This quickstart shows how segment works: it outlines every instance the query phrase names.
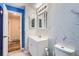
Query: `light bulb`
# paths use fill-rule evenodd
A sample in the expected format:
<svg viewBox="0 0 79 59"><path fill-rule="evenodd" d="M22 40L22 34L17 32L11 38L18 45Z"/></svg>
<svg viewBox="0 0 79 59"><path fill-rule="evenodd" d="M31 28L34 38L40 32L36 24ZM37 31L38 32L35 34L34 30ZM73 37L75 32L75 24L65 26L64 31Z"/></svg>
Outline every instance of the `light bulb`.
<svg viewBox="0 0 79 59"><path fill-rule="evenodd" d="M3 12L1 9L0 13L2 14Z"/></svg>

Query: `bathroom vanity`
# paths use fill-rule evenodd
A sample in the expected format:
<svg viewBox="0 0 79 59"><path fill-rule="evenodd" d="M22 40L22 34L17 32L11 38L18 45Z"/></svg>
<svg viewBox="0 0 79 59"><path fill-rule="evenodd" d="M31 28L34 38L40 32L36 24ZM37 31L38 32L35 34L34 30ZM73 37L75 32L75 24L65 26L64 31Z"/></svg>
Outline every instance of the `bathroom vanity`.
<svg viewBox="0 0 79 59"><path fill-rule="evenodd" d="M37 32L38 34L35 35L32 35L32 33L29 35L29 51L32 56L44 56L46 53L45 53L45 48L48 48L48 36L44 35L47 34L46 30L47 30L47 8L48 8L47 4L43 4L39 8L36 9L36 11L34 13L31 14L31 16L30 16L30 23L29 24L30 26L29 28L32 30L32 29L36 29L35 33L34 34ZM45 34L43 34L44 32ZM44 30L44 31L43 31ZM42 31L43 31L43 32ZM41 35L41 36L40 36Z"/></svg>
<svg viewBox="0 0 79 59"><path fill-rule="evenodd" d="M49 47L48 46L48 39L45 37L32 36L29 36L29 51L32 56L44 56L45 54L45 48Z"/></svg>

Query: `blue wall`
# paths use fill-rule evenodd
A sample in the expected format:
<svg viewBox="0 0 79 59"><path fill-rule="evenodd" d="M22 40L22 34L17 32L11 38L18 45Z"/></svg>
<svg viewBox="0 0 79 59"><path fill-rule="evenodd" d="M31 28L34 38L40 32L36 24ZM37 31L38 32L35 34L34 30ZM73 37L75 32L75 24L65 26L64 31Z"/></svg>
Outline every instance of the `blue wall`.
<svg viewBox="0 0 79 59"><path fill-rule="evenodd" d="M0 3L0 6L3 7L3 3Z"/></svg>

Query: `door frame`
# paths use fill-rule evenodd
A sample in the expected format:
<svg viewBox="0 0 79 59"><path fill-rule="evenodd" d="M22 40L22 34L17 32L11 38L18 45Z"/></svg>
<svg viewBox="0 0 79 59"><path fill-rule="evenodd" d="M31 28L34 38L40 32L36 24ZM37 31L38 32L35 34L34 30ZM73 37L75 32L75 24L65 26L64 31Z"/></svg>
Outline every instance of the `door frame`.
<svg viewBox="0 0 79 59"><path fill-rule="evenodd" d="M22 23L21 27L22 35L22 39L21 37L22 41L20 42L22 42L21 46L23 50L25 47L25 9L23 9L12 6L4 4L3 3L4 13L5 13L4 16L4 22L5 24L5 19L9 19L8 18L8 11L12 11L16 12L21 13L22 17L22 22L20 23ZM3 54L4 56L8 55L8 47L7 49L8 45L7 42L8 44L8 36L5 40L5 38L3 38L3 46L4 44L3 49ZM4 35L7 36L8 34L9 33L5 34L5 30L4 30ZM3 23L4 27L5 28L3 29L7 29L5 27L6 27ZM6 15L6 18L5 17ZM7 21L8 21L9 20L7 20ZM7 47L6 48L6 46L7 46Z"/></svg>
<svg viewBox="0 0 79 59"><path fill-rule="evenodd" d="M20 49L22 50L22 29L21 28L22 28L21 24L22 26L22 14L14 11L10 11L9 9L8 13L16 13L20 15Z"/></svg>
<svg viewBox="0 0 79 59"><path fill-rule="evenodd" d="M6 4L7 10L12 11L14 11L22 14L22 26L21 24L22 28L21 27L22 30L22 48L25 48L25 9L23 9L16 7L8 5L7 6Z"/></svg>

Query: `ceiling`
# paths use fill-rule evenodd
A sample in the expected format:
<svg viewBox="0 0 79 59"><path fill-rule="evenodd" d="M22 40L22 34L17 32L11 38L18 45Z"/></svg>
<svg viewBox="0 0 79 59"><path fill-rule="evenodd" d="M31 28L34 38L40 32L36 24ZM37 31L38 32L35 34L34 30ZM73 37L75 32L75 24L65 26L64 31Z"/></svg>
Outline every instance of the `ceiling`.
<svg viewBox="0 0 79 59"><path fill-rule="evenodd" d="M25 6L27 4L25 3L7 3L10 5L21 6Z"/></svg>
<svg viewBox="0 0 79 59"><path fill-rule="evenodd" d="M8 3L8 5L16 6L23 7L27 5L29 5L37 9L39 6L40 8L40 5L44 4L42 3Z"/></svg>
<svg viewBox="0 0 79 59"><path fill-rule="evenodd" d="M35 8L39 8L41 4L42 5L44 3L31 3L30 5Z"/></svg>

